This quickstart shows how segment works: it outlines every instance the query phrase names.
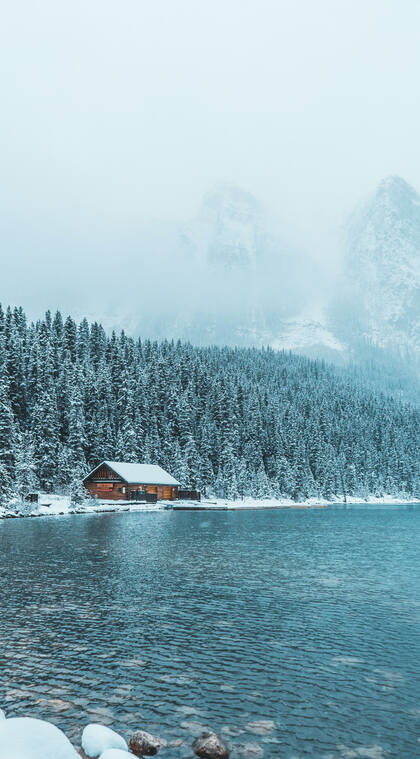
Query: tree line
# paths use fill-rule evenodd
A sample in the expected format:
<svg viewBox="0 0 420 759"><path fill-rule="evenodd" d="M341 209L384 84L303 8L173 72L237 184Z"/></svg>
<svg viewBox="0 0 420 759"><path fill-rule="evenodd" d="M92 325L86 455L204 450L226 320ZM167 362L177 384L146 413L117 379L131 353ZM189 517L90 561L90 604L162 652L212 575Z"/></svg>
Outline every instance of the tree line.
<svg viewBox="0 0 420 759"><path fill-rule="evenodd" d="M22 308L0 308L0 501L2 505L33 490L71 492L74 499L81 496L81 478L104 459L161 464L185 486L226 498L281 496L293 498L382 495L420 495L418 458L420 430L419 409L373 389L360 372L339 371L323 362L273 350L219 347L194 347L190 343L133 339L124 333L107 335L102 325L47 312L44 319L29 324Z"/></svg>

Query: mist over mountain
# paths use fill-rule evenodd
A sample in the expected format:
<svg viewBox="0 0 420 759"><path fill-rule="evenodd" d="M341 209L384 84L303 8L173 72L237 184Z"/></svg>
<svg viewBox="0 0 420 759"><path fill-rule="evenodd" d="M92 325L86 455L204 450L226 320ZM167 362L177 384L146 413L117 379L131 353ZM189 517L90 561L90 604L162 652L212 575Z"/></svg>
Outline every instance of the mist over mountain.
<svg viewBox="0 0 420 759"><path fill-rule="evenodd" d="M198 344L221 343L245 346L269 346L324 358L341 363L374 356L378 359L387 355L417 363L420 345L420 198L412 187L397 176L382 180L374 194L351 214L343 232L342 249L336 252L343 264L334 279L326 266L317 265L312 257L295 247L282 233L281 227L250 193L231 185L218 186L206 195L196 216L190 222L166 228L166 240L161 247L157 241L163 229L157 227L152 234L156 251L149 262L151 280L160 279L160 292L165 303L160 309L152 290L131 305L129 311L130 329L149 337L183 338Z"/></svg>
<svg viewBox="0 0 420 759"><path fill-rule="evenodd" d="M188 222L166 228L166 239L162 246L162 228L158 225L148 231L148 239L139 240L142 262L145 249L155 251L147 259L147 278L154 282L159 280L159 303L152 288L142 292L140 298L134 298L124 318L131 331L150 337L184 338L198 344L221 343L244 346L258 346L269 345L275 348L299 349L317 354L317 346L326 353L342 350L339 341L327 329L324 311L328 287L328 274L309 256L295 246L284 234L278 221L271 217L252 194L232 185L222 185L207 193L195 217ZM107 321L117 325L117 317L110 310ZM139 268L139 261L133 256L129 269Z"/></svg>

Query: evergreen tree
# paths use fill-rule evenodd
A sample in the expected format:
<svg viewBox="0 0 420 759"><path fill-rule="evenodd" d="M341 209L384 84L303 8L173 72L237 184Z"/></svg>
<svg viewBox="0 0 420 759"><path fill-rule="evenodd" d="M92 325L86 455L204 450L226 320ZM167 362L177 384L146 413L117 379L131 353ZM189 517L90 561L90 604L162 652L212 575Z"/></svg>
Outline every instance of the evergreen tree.
<svg viewBox="0 0 420 759"><path fill-rule="evenodd" d="M83 383L83 374L80 368L75 371L74 383L71 392L71 396L69 418L69 425L68 446L71 452L73 464L78 467L83 471L86 469L85 448L87 443L85 427L84 406L82 393Z"/></svg>
<svg viewBox="0 0 420 759"><path fill-rule="evenodd" d="M16 436L15 423L9 395L8 379L4 367L0 367L0 462L2 463L9 478L13 477L16 455Z"/></svg>
<svg viewBox="0 0 420 759"><path fill-rule="evenodd" d="M202 484L200 466L200 460L195 441L191 433L188 437L184 453L184 458L186 465L186 471L188 483L188 487L194 490L196 489L201 490Z"/></svg>
<svg viewBox="0 0 420 759"><path fill-rule="evenodd" d="M0 508L8 510L7 509L10 505L10 501L13 495L12 485L10 476L4 463L0 459Z"/></svg>
<svg viewBox="0 0 420 759"><path fill-rule="evenodd" d="M32 427L36 468L36 472L42 489L48 492L52 492L57 476L57 456L59 448L59 443L57 425L58 414L54 396L48 390L41 393L33 414Z"/></svg>
<svg viewBox="0 0 420 759"><path fill-rule="evenodd" d="M69 492L71 504L75 505L79 505L87 498L88 494L83 485L83 480L84 472L80 464L76 464L71 471L70 479Z"/></svg>
<svg viewBox="0 0 420 759"><path fill-rule="evenodd" d="M16 449L15 466L15 491L20 500L24 501L28 494L37 491L39 483L36 474L36 468L34 458L34 450L29 438L28 434L21 433L18 440L18 444Z"/></svg>

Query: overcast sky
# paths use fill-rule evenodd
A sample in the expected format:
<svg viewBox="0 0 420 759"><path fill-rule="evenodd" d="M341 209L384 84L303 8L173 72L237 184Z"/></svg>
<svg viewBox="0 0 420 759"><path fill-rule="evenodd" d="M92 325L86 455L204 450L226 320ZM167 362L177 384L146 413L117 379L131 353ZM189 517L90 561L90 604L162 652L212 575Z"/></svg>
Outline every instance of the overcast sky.
<svg viewBox="0 0 420 759"><path fill-rule="evenodd" d="M70 265L89 272L106 261L117 269L123 248L135 244L137 228L149 220L193 218L204 192L219 182L232 182L250 191L296 235L297 242L311 248L315 256L332 256L332 239L344 215L387 174L398 174L420 189L420 3L416 0L14 0L3 6L0 29L1 83L0 152L0 237L2 261L1 301L55 305L68 287Z"/></svg>

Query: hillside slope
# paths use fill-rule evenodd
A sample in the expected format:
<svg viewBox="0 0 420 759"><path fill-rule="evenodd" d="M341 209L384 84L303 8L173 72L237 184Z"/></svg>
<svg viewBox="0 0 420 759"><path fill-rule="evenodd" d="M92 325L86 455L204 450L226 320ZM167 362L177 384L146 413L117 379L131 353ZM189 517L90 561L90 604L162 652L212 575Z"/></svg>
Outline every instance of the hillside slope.
<svg viewBox="0 0 420 759"><path fill-rule="evenodd" d="M86 320L77 325L69 316L64 323L60 313L28 326L22 309L0 311L0 500L5 501L13 490L21 493L39 486L44 489L79 487L82 474L104 459L157 463L169 471L184 485L210 491L222 497L250 496L331 497L338 495L416 494L419 488L418 452L420 448L420 411L366 387L363 372L355 375L348 369L336 370L320 362L272 350L196 347L189 344L132 340L123 333L109 337L98 323L89 326Z"/></svg>

